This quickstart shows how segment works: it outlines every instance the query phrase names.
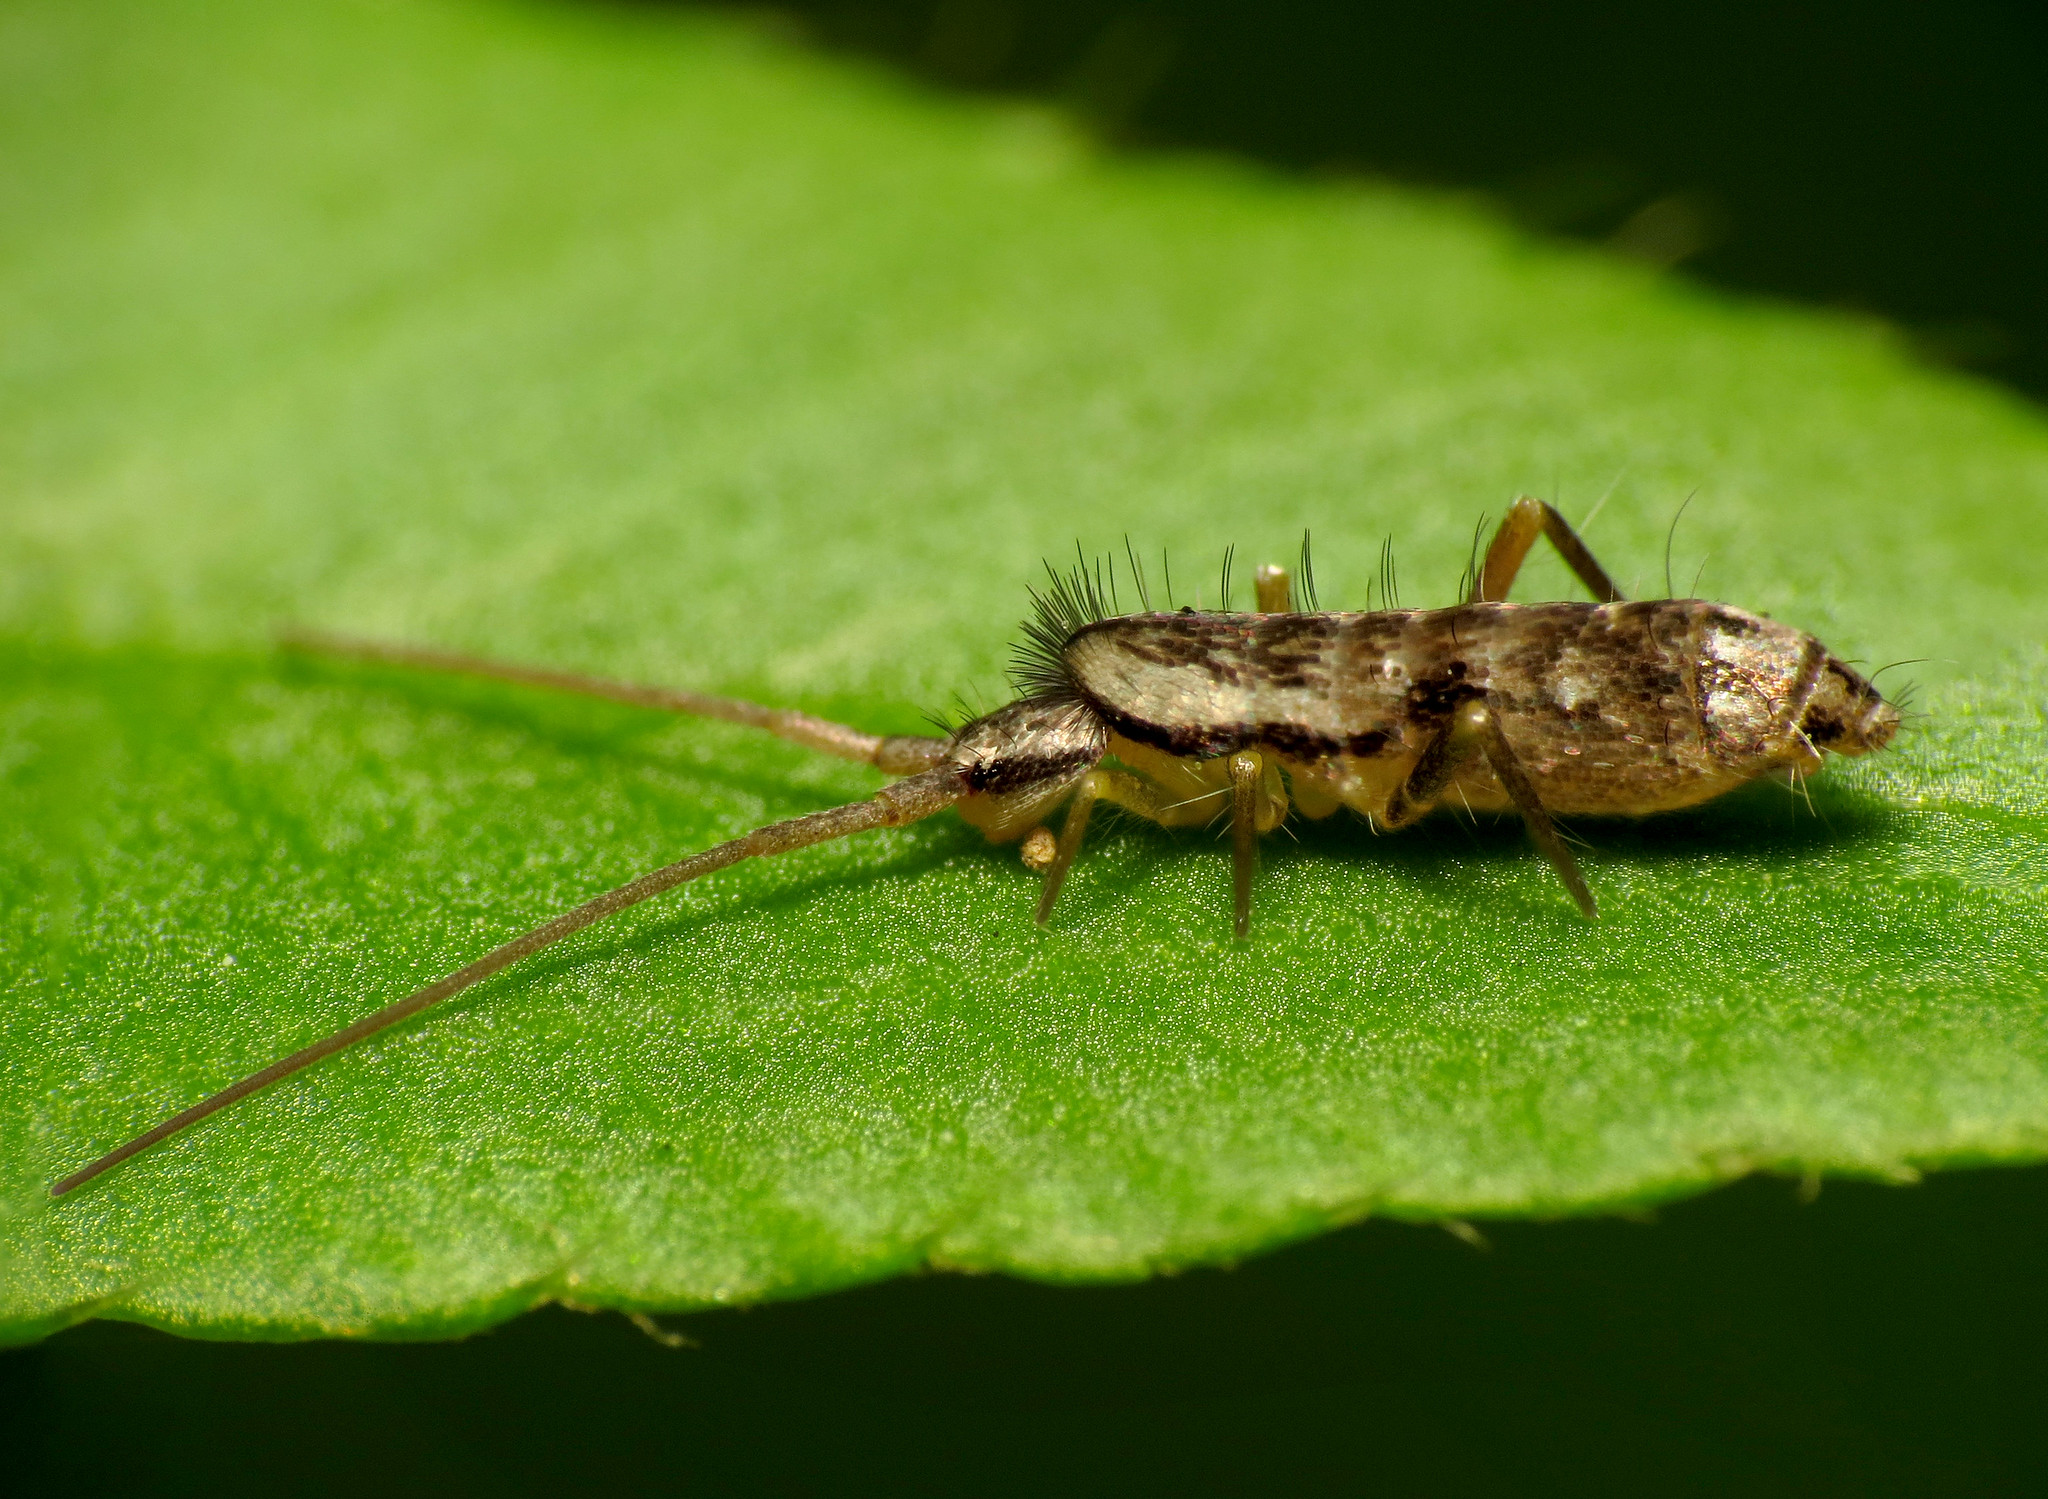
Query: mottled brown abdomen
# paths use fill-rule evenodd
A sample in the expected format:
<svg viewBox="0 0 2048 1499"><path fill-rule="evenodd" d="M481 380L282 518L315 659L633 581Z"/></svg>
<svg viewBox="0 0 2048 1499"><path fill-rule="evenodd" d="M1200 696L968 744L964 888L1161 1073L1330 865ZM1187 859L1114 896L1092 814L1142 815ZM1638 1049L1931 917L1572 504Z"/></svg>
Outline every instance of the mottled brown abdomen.
<svg viewBox="0 0 2048 1499"><path fill-rule="evenodd" d="M1105 620L1074 633L1061 656L1075 690L1118 737L1177 756L1205 759L1248 747L1269 751L1346 802L1371 810L1464 701L1484 695L1551 808L1564 813L1648 812L1695 803L1778 765L1819 763L1799 729L1801 711L1830 656L1809 635L1732 608L1691 600L1607 604L1469 604L1441 610L1313 614L1148 614ZM1490 771L1476 766L1454 789L1475 807L1508 805Z"/></svg>

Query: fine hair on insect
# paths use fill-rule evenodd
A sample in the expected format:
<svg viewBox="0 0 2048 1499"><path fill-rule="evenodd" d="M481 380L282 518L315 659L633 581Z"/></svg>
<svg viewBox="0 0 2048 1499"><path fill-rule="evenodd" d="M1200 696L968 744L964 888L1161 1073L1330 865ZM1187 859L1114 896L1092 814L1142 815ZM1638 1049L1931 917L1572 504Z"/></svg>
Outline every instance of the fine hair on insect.
<svg viewBox="0 0 2048 1499"><path fill-rule="evenodd" d="M1597 916L1595 897L1554 821L1559 815L1638 816L1693 806L1767 774L1803 778L1831 755L1857 756L1887 746L1901 721L1897 706L1812 636L1763 616L1700 599L1627 600L1553 505L1527 496L1515 501L1481 553L1478 528L1458 603L1439 609L1402 609L1389 541L1364 612L1322 611L1306 534L1296 568L1256 568L1253 611L1231 609L1233 551L1225 557L1215 609L1175 603L1171 575L1162 564L1165 609L1156 609L1136 551L1125 545L1138 612L1122 613L1113 567L1080 560L1036 591L1012 670L1016 699L937 735L881 736L789 709L427 649L300 632L284 640L293 649L547 687L745 725L897 777L872 797L762 827L605 891L435 981L200 1101L54 1184L57 1197L248 1095L426 1009L618 911L740 862L921 820L949 808L1043 875L1035 920L1048 923L1100 802L1170 829L1229 822L1235 937L1248 936L1258 840L1296 815L1319 820L1347 807L1379 830L1404 829L1441 804L1516 815L1584 918ZM1516 605L1505 600L1525 557L1540 537L1549 541L1595 601Z"/></svg>

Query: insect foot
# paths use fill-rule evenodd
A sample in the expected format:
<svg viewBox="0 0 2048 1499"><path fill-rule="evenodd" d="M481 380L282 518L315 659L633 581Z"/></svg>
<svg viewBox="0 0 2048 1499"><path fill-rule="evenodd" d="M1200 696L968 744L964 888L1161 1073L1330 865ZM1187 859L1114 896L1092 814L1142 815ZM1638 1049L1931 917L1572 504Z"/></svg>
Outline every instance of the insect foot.
<svg viewBox="0 0 2048 1499"><path fill-rule="evenodd" d="M1020 845L1020 858L1028 869L1042 874L1052 865L1057 852L1057 839L1048 828L1040 825L1025 836Z"/></svg>

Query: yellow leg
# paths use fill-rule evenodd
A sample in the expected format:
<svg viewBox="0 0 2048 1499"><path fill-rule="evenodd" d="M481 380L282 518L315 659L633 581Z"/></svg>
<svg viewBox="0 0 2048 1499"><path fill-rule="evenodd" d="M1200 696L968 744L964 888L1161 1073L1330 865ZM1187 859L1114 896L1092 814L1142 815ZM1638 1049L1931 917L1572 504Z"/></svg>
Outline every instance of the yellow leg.
<svg viewBox="0 0 2048 1499"><path fill-rule="evenodd" d="M1071 866L1079 851L1093 807L1101 792L1101 781L1108 773L1098 769L1083 778L1069 805L1067 816L1050 863L1045 872L1041 896L1034 918L1039 926L1045 926Z"/></svg>
<svg viewBox="0 0 2048 1499"><path fill-rule="evenodd" d="M1597 904L1576 863L1541 802L1534 785L1506 739L1496 714L1482 701L1468 705L1466 709L1487 760L1520 813L1532 840L1553 866L1583 915L1589 920L1597 919Z"/></svg>
<svg viewBox="0 0 2048 1499"><path fill-rule="evenodd" d="M1103 793L1140 816L1166 827L1202 826L1214 821L1228 805L1229 785L1225 760L1200 761L1177 757L1133 741L1115 740L1110 753L1139 774L1116 783Z"/></svg>
<svg viewBox="0 0 2048 1499"><path fill-rule="evenodd" d="M1260 755L1254 751L1240 751L1230 757L1229 767L1233 796L1232 838L1233 848L1234 936L1241 941L1248 936L1252 878L1256 865L1261 785L1265 768Z"/></svg>
<svg viewBox="0 0 2048 1499"><path fill-rule="evenodd" d="M1045 875L1036 920L1045 925L1081 846L1095 803L1103 800L1166 828L1210 824L1226 806L1232 813L1235 861L1239 868L1238 932L1243 936L1248 913L1250 866L1242 849L1248 842L1255 852L1256 838L1284 821L1290 808L1277 766L1255 752L1244 752L1203 765L1222 770L1222 786L1186 796L1125 770L1098 766L1084 777L1074 793L1061 833L1043 864ZM1194 769L1176 761L1183 771Z"/></svg>
<svg viewBox="0 0 2048 1499"><path fill-rule="evenodd" d="M1622 594L1560 513L1548 503L1527 495L1516 499L1490 542L1483 564L1472 586L1468 602L1504 602L1526 555L1539 535L1546 536L1573 571L1600 602L1620 602Z"/></svg>
<svg viewBox="0 0 2048 1499"><path fill-rule="evenodd" d="M1424 752L1406 782L1389 799L1380 821L1390 829L1407 825L1429 811L1461 768L1483 755L1523 819L1533 843L1550 862L1581 911L1589 920L1597 917L1597 904L1572 854L1559 835L1532 781L1506 738L1498 718L1484 698L1476 698L1462 705Z"/></svg>
<svg viewBox="0 0 2048 1499"><path fill-rule="evenodd" d="M1462 708L1429 742L1405 781L1392 793L1378 818L1383 827L1392 830L1408 826L1430 811L1457 773L1483 752L1475 725L1469 722L1467 712Z"/></svg>
<svg viewBox="0 0 2048 1499"><path fill-rule="evenodd" d="M1044 861L1044 882L1036 916L1038 925L1046 925L1066 877L1080 849L1095 802L1104 800L1165 827L1208 821L1214 814L1193 802L1169 800L1158 787L1136 775L1118 769L1098 767L1083 777L1070 802L1065 823L1048 860Z"/></svg>
<svg viewBox="0 0 2048 1499"><path fill-rule="evenodd" d="M1257 567L1254 577L1258 613L1295 613L1291 579L1287 569L1277 565L1268 564Z"/></svg>

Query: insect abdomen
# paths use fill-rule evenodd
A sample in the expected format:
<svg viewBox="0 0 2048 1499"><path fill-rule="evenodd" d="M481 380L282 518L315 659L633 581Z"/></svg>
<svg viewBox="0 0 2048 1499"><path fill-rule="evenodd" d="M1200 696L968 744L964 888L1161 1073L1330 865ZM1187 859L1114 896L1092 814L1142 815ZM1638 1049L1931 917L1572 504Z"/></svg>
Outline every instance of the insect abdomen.
<svg viewBox="0 0 2048 1499"><path fill-rule="evenodd" d="M1720 606L1685 600L1613 604L1471 604L1433 611L1268 615L1183 613L1112 618L1076 631L1061 655L1076 692L1118 736L1180 756L1207 758L1254 746L1303 767L1414 758L1463 702L1484 693L1556 811L1653 811L1702 800L1757 772L1781 747L1774 741L1735 746L1706 731L1699 688L1703 649L1711 681L1766 719L1784 715L1782 698L1816 644L1795 630ZM1714 673L1709 641L1733 636L1753 642L1754 683ZM1489 804L1499 795L1486 771L1464 789Z"/></svg>

